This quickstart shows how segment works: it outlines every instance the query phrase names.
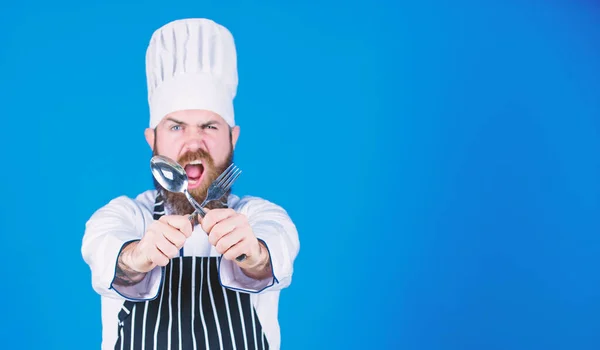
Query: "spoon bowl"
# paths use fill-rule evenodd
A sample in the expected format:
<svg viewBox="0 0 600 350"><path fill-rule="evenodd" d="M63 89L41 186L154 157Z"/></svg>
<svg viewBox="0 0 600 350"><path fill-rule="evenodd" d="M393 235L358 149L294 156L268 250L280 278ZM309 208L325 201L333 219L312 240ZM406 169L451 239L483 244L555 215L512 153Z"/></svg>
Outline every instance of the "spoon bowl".
<svg viewBox="0 0 600 350"><path fill-rule="evenodd" d="M158 155L151 157L151 170L153 175L156 180L162 187L171 192L176 192L183 193L198 213L203 217L205 216L205 212L197 202L190 194L187 189L188 187L188 178L184 168L173 160L165 156Z"/></svg>
<svg viewBox="0 0 600 350"><path fill-rule="evenodd" d="M154 156L151 160L151 170L154 177L159 183L164 188L171 192L179 192L183 193L187 188L188 184L188 178L183 167L169 158L164 156Z"/></svg>

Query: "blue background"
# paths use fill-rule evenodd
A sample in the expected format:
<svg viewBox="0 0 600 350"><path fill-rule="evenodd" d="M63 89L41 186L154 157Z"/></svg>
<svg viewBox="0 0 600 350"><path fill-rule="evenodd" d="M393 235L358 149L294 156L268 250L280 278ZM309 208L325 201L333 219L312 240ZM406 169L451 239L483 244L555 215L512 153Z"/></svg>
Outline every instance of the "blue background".
<svg viewBox="0 0 600 350"><path fill-rule="evenodd" d="M240 84L235 108L242 133L235 159L244 171L235 193L262 196L285 207L299 227L301 245L292 286L281 294L280 317L284 349L600 349L599 211L600 207L600 5L592 1L426 1L405 1L304 1L300 3L197 1L95 2L43 1L4 2L0 10L0 128L2 203L0 214L2 277L0 330L2 349L99 349L101 332L99 297L92 291L89 270L79 253L86 219L97 209L119 194L133 196L152 186L148 165L151 154L142 135L148 121L144 64L145 50L152 31L171 20L186 17L209 17L230 28L238 45Z"/></svg>

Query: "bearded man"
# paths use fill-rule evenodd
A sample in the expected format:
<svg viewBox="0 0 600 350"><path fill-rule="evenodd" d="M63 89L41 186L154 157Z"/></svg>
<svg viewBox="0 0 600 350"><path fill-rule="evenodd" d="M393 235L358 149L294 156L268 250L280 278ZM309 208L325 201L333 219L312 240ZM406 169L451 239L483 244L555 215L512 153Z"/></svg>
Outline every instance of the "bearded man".
<svg viewBox="0 0 600 350"><path fill-rule="evenodd" d="M101 296L102 324L102 349L279 349L281 344L278 317L279 292L290 285L294 261L300 248L296 227L284 209L268 200L252 196L239 197L229 191L221 200L207 203L207 215L198 222L190 222L188 216L195 211L183 194L168 192L155 181L154 187L133 198L123 196L117 197L95 212L87 222L82 244L82 254L91 271L93 289ZM146 54L146 68L150 123L144 134L153 154L169 157L184 167L189 179L188 191L200 204L204 201L209 186L232 162L240 128L235 122L233 103L238 84L236 47L231 33L223 26L207 19L182 19L167 24L153 32Z"/></svg>

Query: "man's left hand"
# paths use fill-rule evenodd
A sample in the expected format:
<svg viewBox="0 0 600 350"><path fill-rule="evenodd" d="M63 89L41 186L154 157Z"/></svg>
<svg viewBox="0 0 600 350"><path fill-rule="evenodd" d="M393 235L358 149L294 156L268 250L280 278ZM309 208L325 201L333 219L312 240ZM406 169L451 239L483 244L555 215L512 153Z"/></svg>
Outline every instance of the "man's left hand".
<svg viewBox="0 0 600 350"><path fill-rule="evenodd" d="M246 216L236 212L232 209L214 209L207 211L206 216L201 220L201 225L204 231L208 233L208 237L209 241L224 258L233 261L240 266L246 275L253 278L262 279L271 275L271 270L268 250L255 236ZM235 258L242 254L246 254L246 259L239 263Z"/></svg>

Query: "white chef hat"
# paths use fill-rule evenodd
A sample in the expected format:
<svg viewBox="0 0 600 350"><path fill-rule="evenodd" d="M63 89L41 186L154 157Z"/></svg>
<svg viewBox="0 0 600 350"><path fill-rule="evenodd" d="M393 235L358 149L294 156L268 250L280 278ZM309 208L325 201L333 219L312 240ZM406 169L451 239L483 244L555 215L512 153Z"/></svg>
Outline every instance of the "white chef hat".
<svg viewBox="0 0 600 350"><path fill-rule="evenodd" d="M232 34L224 27L208 19L194 18L173 21L156 30L152 36L146 54L146 71L150 117L150 127L153 128L168 114L178 110L195 109L209 110L220 115L231 126L235 125L233 102L237 91L238 79L236 50Z"/></svg>

